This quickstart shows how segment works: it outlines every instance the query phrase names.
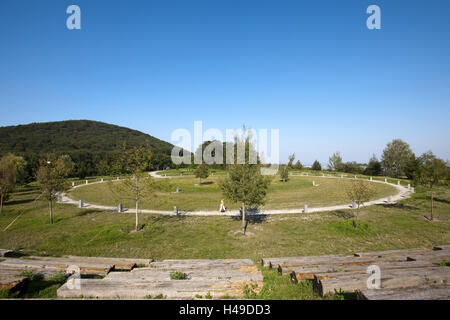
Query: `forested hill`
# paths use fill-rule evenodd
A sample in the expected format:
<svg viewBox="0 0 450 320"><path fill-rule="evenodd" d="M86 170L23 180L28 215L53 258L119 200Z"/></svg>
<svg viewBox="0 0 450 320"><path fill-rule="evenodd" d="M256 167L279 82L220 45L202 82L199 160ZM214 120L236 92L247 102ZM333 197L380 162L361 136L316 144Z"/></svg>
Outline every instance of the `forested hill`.
<svg viewBox="0 0 450 320"><path fill-rule="evenodd" d="M40 123L35 123L24 125L0 127L0 154L3 155L9 152L17 154L24 153L35 153L40 154L54 152L60 153L85 152L107 152L116 151L121 148L123 143L126 143L127 147L142 146L149 146L151 150L155 153L165 154L169 155L173 146L169 143L158 139L145 133L127 128L100 122L85 120L72 120L67 121Z"/></svg>
<svg viewBox="0 0 450 320"><path fill-rule="evenodd" d="M69 155L76 166L69 175L81 178L94 175L108 175L117 173L112 171L113 165L120 157L121 150L125 142L127 148L139 146L149 147L153 154L151 165L147 170L158 170L173 166L170 155L173 146L169 143L158 139L147 134L127 128L100 122L84 120L72 120L68 121L41 123L35 123L24 125L0 127L0 157L9 153L24 157L27 164L28 180L32 180L40 160L48 154L61 155Z"/></svg>

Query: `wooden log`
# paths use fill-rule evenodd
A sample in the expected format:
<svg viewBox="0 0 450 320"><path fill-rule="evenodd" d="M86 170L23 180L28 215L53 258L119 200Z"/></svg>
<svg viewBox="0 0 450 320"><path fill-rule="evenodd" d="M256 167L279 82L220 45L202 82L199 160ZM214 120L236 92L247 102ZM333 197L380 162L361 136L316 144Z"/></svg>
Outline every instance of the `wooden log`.
<svg viewBox="0 0 450 320"><path fill-rule="evenodd" d="M239 297L243 295L243 287L249 283L257 286L253 289L258 292L261 288L263 283L263 277L251 260L245 259L226 259L224 260L166 260L150 264L150 267L134 269L130 272L111 272L103 279L81 279L81 289L72 291L65 283L57 292L58 297L93 297L104 298L141 299L147 296L163 295L168 298L178 299L183 298L192 298L196 295L205 295L209 293L214 297L219 297L225 295ZM187 272L187 280L170 280L171 271Z"/></svg>
<svg viewBox="0 0 450 320"><path fill-rule="evenodd" d="M108 264L113 264L115 267L115 269L126 270L121 268L125 266L134 265L149 266L153 259L143 259L125 258L103 257L93 257L71 256L65 256L72 261L78 261L95 263Z"/></svg>
<svg viewBox="0 0 450 320"><path fill-rule="evenodd" d="M246 270L253 271L258 269L251 260L245 259L225 259L223 260L165 260L161 262L154 262L150 264L150 268L155 268L176 271L180 269L188 270L197 269L201 268L202 269L208 270L220 268L232 268L242 270Z"/></svg>
<svg viewBox="0 0 450 320"><path fill-rule="evenodd" d="M421 254L429 252L431 252L431 250L422 248L414 248L416 249L394 250L381 251L363 252L358 252L354 253L355 258L356 257L380 257L378 258L387 257L399 257L405 260L407 260L406 259L408 255Z"/></svg>
<svg viewBox="0 0 450 320"><path fill-rule="evenodd" d="M114 265L87 263L77 262L73 263L69 261L62 261L57 258L53 259L48 258L43 260L32 259L14 258L8 258L1 262L0 261L0 266L11 266L21 268L35 268L39 269L44 268L58 271L62 271L66 270L69 266L74 265L80 268L80 272L83 274L95 274L104 275L108 273Z"/></svg>
<svg viewBox="0 0 450 320"><path fill-rule="evenodd" d="M439 262L443 260L450 260L450 247L449 249L443 248L445 249L438 250L434 250L426 253L420 254L412 254L407 256L407 260L410 261L414 261L423 260L428 261Z"/></svg>
<svg viewBox="0 0 450 320"><path fill-rule="evenodd" d="M450 274L446 267L435 267L431 268L416 268L396 270L386 270L381 272L381 289L388 289L404 287L409 287L432 284L442 284L450 282ZM314 283L314 287L322 296L330 293L337 292L341 290L351 292L358 290L367 290L367 280L370 274L352 273L349 275L335 276L335 273L331 278L325 274L319 274L315 275Z"/></svg>
<svg viewBox="0 0 450 320"><path fill-rule="evenodd" d="M184 265L201 266L224 265L242 266L249 265L253 266L254 264L252 260L248 259L182 259L180 260L169 259L158 262L154 262L150 264L153 266L162 265L168 264L175 265Z"/></svg>
<svg viewBox="0 0 450 320"><path fill-rule="evenodd" d="M367 300L450 300L450 285L445 284L443 285L426 285L407 288L384 289L374 290L364 290L358 293L358 299Z"/></svg>
<svg viewBox="0 0 450 320"><path fill-rule="evenodd" d="M309 260L304 259L301 261L292 261L288 264L278 265L278 271L283 274L289 274L293 271L308 267L311 268L322 266L322 265L333 266L337 269L341 269L346 266L358 266L356 265L366 266L372 264L379 264L393 262L401 262L407 260L403 257L399 256L387 257L363 257L346 256L342 257L337 257L333 259L327 260L318 260L313 257Z"/></svg>
<svg viewBox="0 0 450 320"><path fill-rule="evenodd" d="M161 294L166 298L173 299L191 299L198 295L204 296L209 294L213 297L220 297L225 295L233 297L241 297L243 294L243 289L246 283L238 281L208 281L178 280L172 280L156 282L137 281L135 282L127 282L119 280L91 279L81 279L80 289L71 289L65 284L57 290L57 297L66 298L92 297L102 299L141 299L150 296L154 297ZM261 288L262 282L256 284L257 288Z"/></svg>
<svg viewBox="0 0 450 320"><path fill-rule="evenodd" d="M266 267L272 268L276 268L280 265L291 265L314 264L318 264L328 262L334 259L344 257L348 257L344 255L322 255L320 256L304 256L292 257L270 258L266 258L262 259L262 265Z"/></svg>
<svg viewBox="0 0 450 320"><path fill-rule="evenodd" d="M186 274L187 279L192 280L219 280L242 281L263 281L263 277L261 273L251 273L244 271L219 269L217 270L205 271L201 270L179 271ZM121 279L133 281L137 279L147 281L155 281L170 280L170 271L162 271L158 269L150 269L146 270L139 270L135 272L110 272L105 278L105 280L116 279Z"/></svg>
<svg viewBox="0 0 450 320"><path fill-rule="evenodd" d="M65 275L65 271L47 269L45 268L31 268L27 267L7 266L0 266L0 276L25 276L25 274L29 274L40 275L45 280L47 280L51 278L56 274L63 272Z"/></svg>
<svg viewBox="0 0 450 320"><path fill-rule="evenodd" d="M293 269L290 273L291 278L296 284L299 281L307 279L314 279L316 274L321 274L324 276L332 277L334 272L336 276L348 274L349 272L353 272L366 273L368 265L366 264L358 264L336 265L332 265L327 265L299 267ZM431 262L427 261L412 261L410 262L404 261L400 262L389 262L379 263L378 266L380 267L381 271L386 270L402 269L413 268L427 268L436 267L436 265Z"/></svg>

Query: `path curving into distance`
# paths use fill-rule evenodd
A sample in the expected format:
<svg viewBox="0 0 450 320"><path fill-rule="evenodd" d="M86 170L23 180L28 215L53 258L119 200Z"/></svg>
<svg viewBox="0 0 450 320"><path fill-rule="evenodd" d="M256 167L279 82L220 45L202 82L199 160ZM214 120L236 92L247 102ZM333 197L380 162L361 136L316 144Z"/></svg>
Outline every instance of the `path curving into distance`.
<svg viewBox="0 0 450 320"><path fill-rule="evenodd" d="M231 210L226 212L214 211L178 211L178 214L172 211L139 209L139 213L147 213L167 215L192 216L216 216L220 215L225 216L239 216L240 214L239 210ZM389 203L389 197L382 198L366 202L359 207L365 207L378 204L382 204L393 203L410 197L413 191L407 187L400 185L382 181L373 180L369 182L387 184L396 188L398 192L397 194L390 196L391 200ZM298 208L294 209L279 209L250 211L246 211L246 214L252 215L259 214L264 215L287 214L291 214L304 213L304 208ZM308 208L306 213L322 212L349 209L353 208L351 204L322 207ZM97 204L83 203L83 209L97 209L109 211L117 211L117 207L98 205ZM78 205L79 201L71 199L67 194L62 194L60 203ZM87 184L81 184L73 187L68 191L78 188L100 183L107 183L105 182L100 181ZM158 171L148 172L153 178L172 178L158 175ZM331 176L316 176L319 178L342 179L348 179L353 180L353 178L346 178ZM136 212L131 208L123 208L123 212ZM121 180L112 180L116 182ZM308 176L311 177L317 177L315 176Z"/></svg>

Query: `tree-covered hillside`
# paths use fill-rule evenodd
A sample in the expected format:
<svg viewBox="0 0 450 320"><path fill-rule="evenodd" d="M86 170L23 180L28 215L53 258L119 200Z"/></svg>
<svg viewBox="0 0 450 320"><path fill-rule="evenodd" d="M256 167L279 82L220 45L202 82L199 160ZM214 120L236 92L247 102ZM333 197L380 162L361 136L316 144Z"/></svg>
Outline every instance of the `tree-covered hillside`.
<svg viewBox="0 0 450 320"><path fill-rule="evenodd" d="M67 121L40 123L35 123L24 125L0 127L0 156L9 153L46 153L53 152L62 153L69 153L75 151L99 152L106 151L115 151L120 148L125 142L127 147L142 146L148 146L155 153L169 154L173 146L171 144L141 132L127 128L100 122L85 120L72 120Z"/></svg>
<svg viewBox="0 0 450 320"><path fill-rule="evenodd" d="M49 154L60 155L68 155L74 163L74 168L69 175L82 178L93 175L117 174L121 172L114 172L113 165L123 152L122 147L130 148L142 146L147 147L152 151L152 158L149 170L155 170L173 167L170 156L173 145L144 133L127 128L100 122L84 120L72 120L68 121L41 123L35 123L24 125L0 127L0 157L10 153L23 157L27 164L28 179L33 179L40 160Z"/></svg>

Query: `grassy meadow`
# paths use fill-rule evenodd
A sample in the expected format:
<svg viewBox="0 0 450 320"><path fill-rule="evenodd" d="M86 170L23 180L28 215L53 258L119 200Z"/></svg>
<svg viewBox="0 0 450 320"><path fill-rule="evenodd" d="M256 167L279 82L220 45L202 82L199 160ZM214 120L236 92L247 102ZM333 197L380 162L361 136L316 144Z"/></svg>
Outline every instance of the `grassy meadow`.
<svg viewBox="0 0 450 320"><path fill-rule="evenodd" d="M422 217L429 214L429 196L419 188L413 197L396 204L377 205L363 208L360 214L360 228L356 229L352 226L353 210L340 210L331 212L266 216L251 221L248 228L248 236L243 237L239 232L241 222L234 217L220 216L197 217L193 216L166 216L150 214L140 214L140 222L146 226L140 231L134 234L127 231L134 222L134 213L119 213L96 210L80 209L72 205L60 204L54 205L55 224L50 225L48 214L48 203L40 199L34 200L39 194L35 187L29 186L18 190L5 206L0 218L0 248L28 250L34 254L53 255L73 254L77 255L153 258L157 260L172 258L251 258L257 261L262 257L304 255L314 255L336 253L351 253L355 251L411 248L416 247L430 247L435 244L450 244L450 190L444 187L439 189L435 197L435 217L445 221L430 222Z"/></svg>
<svg viewBox="0 0 450 320"><path fill-rule="evenodd" d="M279 182L279 176L274 176L268 191L267 200L264 209L285 209L302 208L306 203L310 208L315 207L338 205L350 203L345 194L345 189L352 181L348 179L298 176L291 176L288 182ZM168 179L172 192L158 192L153 198L141 200L140 209L172 210L175 205L182 211L218 210L220 202L223 197L218 183L223 176L215 175L202 180L202 185L199 184L199 179L189 176L179 176ZM74 199L102 205L115 206L122 202L125 207L133 208L135 204L131 200L121 199L113 193L108 183L89 185L74 189L68 194ZM371 200L393 195L397 193L396 189L389 185L378 183L371 183L374 191ZM241 204L225 203L227 209L238 209ZM180 189L180 193L175 192L177 185ZM312 183L314 180L316 184L315 188Z"/></svg>
<svg viewBox="0 0 450 320"><path fill-rule="evenodd" d="M138 232L129 232L134 223L134 213L122 213L83 209L68 204L54 204L54 225L49 224L48 203L39 198L39 192L34 184L17 189L12 198L6 203L0 218L0 248L19 250L24 254L57 256L67 255L150 258L155 260L172 259L239 258L250 258L258 264L261 258L268 257L332 254L336 253L351 254L357 251L367 251L426 247L441 244L450 244L450 187L438 188L435 197L435 217L440 220L431 222L423 217L429 215L430 198L423 189L418 188L413 196L396 204L378 205L362 208L359 218L359 228L355 229L352 224L354 211L350 209L330 212L266 216L251 219L245 237L240 231L241 221L235 217L219 216L166 216L151 214L141 214L140 218L143 228ZM311 281L304 281L297 285L290 282L288 276L279 276L276 272L261 267L264 277L264 285L261 293L243 292L245 298L278 299L322 299L313 290ZM30 287L20 298L55 298L57 289L61 284L61 280L42 281L38 279L31 282ZM314 179L320 186L313 190L307 178L299 179L293 177L288 183L277 186L277 182L270 188L280 188L280 192L311 192L327 185L323 181L337 181L333 179ZM344 293L325 297L325 299L347 299L355 297ZM12 298L10 294L0 292L0 298ZM88 190L95 186L89 186L78 190ZM213 188L210 184L202 187ZM190 182L191 188L197 187Z"/></svg>

